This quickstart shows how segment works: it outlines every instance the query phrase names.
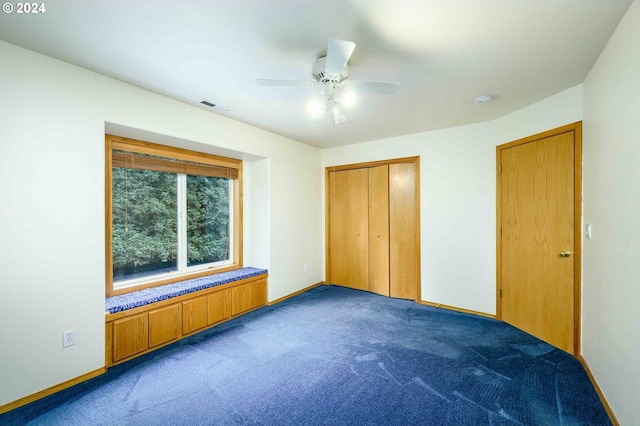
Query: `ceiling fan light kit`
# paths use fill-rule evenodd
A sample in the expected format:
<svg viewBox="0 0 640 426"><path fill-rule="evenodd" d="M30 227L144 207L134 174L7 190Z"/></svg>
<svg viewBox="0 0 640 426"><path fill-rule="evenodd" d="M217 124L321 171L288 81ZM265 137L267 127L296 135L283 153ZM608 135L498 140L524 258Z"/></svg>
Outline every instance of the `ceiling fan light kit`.
<svg viewBox="0 0 640 426"><path fill-rule="evenodd" d="M348 62L356 46L353 42L335 39L330 39L328 43L327 56L316 59L312 66L312 76L314 80L307 81L303 80L284 80L258 79L256 84L266 86L322 86L321 99L312 100L307 107L311 119L315 122L321 121L329 108L334 116L334 121L336 125L347 121L347 117L342 107L351 107L356 102L356 96L354 92L358 91L390 95L395 93L399 87L399 82L355 80L348 80Z"/></svg>
<svg viewBox="0 0 640 426"><path fill-rule="evenodd" d="M308 113L311 120L315 122L319 122L324 116L326 112L327 106L326 102L319 99L312 99L308 104Z"/></svg>
<svg viewBox="0 0 640 426"><path fill-rule="evenodd" d="M335 101L336 100L332 100L332 110L334 117L334 121L336 125L344 122L347 120L347 116L344 112Z"/></svg>
<svg viewBox="0 0 640 426"><path fill-rule="evenodd" d="M357 100L355 93L351 90L342 88L344 90L340 90L334 94L334 99L341 104L348 108L350 108L354 106Z"/></svg>

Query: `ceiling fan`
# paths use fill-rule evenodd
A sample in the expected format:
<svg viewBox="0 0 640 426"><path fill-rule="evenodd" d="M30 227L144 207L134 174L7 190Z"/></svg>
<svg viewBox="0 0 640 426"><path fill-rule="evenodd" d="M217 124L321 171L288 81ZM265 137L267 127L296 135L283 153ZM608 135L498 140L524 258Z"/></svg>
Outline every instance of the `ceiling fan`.
<svg viewBox="0 0 640 426"><path fill-rule="evenodd" d="M343 108L353 101L353 92L360 91L389 95L394 94L399 87L399 82L359 80L348 80L348 62L356 46L354 42L335 39L330 39L328 43L327 56L316 59L312 68L312 76L314 80L288 80L258 79L256 84L264 86L322 86L322 100L311 104L310 113L313 121L320 121L327 111L331 109L335 124L340 124L348 120Z"/></svg>

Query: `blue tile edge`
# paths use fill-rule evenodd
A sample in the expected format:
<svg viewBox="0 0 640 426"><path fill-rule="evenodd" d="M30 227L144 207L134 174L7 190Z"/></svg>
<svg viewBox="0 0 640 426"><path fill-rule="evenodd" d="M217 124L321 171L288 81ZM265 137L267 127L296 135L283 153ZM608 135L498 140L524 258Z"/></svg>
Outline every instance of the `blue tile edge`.
<svg viewBox="0 0 640 426"><path fill-rule="evenodd" d="M105 298L105 310L111 314L175 297L201 290L268 273L267 269L249 267L239 269L220 273L150 288L135 291L125 294Z"/></svg>

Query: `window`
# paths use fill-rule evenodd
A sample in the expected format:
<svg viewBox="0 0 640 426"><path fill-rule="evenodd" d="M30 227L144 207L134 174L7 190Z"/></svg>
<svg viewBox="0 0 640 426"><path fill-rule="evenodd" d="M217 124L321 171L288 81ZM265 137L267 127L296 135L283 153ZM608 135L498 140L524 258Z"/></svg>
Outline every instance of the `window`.
<svg viewBox="0 0 640 426"><path fill-rule="evenodd" d="M158 285L241 267L241 214L240 193L241 161L212 155L107 135L107 172L106 193L107 295L119 294L145 287Z"/></svg>

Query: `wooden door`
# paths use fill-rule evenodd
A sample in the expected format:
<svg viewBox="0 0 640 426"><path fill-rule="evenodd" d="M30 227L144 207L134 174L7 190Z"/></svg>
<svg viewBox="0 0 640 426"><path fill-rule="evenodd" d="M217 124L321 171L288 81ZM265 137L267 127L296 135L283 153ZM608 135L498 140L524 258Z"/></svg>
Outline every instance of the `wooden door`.
<svg viewBox="0 0 640 426"><path fill-rule="evenodd" d="M368 196L369 180L367 168L357 169L331 172L329 179L330 203L329 207L330 225L329 229L330 237L330 283L362 290L369 290L368 215Z"/></svg>
<svg viewBox="0 0 640 426"><path fill-rule="evenodd" d="M389 215L390 255L389 259L390 267L390 297L418 300L419 266L418 231L416 197L416 163L389 164Z"/></svg>
<svg viewBox="0 0 640 426"><path fill-rule="evenodd" d="M389 258L389 165L383 165L369 168L369 206L368 210L369 218L369 291L390 297L389 272L390 265Z"/></svg>
<svg viewBox="0 0 640 426"><path fill-rule="evenodd" d="M579 168L576 162L576 130L572 129L519 143L499 150L501 169L499 176L499 226L501 230L499 241L499 315L503 320L533 335L570 353L576 353L576 305L579 309L579 296L576 292L576 270L579 266L579 222L576 229L576 217L580 218L576 196L580 189Z"/></svg>

